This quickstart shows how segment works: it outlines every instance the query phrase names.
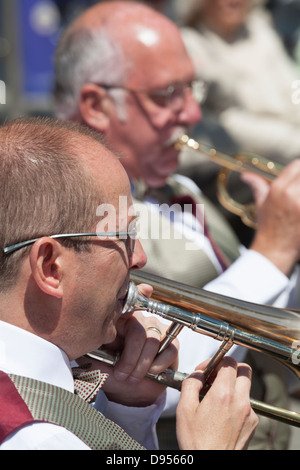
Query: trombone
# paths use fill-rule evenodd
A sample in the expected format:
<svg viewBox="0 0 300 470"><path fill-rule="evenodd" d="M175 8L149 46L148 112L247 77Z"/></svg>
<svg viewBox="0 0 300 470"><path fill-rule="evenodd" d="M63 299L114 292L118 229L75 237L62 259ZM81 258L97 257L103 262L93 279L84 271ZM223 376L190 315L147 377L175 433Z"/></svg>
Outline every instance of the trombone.
<svg viewBox="0 0 300 470"><path fill-rule="evenodd" d="M300 354L297 347L300 343L300 317L298 312L255 304L212 293L144 272L132 272L127 301L124 308L124 312L139 308L160 316L172 322L165 337L162 341L160 351L164 349L179 333L184 326L191 328L195 332L207 335L221 341L221 346L204 372L207 378L216 365L234 343L269 355L285 365L290 369L300 378ZM257 413L294 426L300 427L300 414L251 399L251 405ZM180 390L182 382L188 375L178 371L165 370L162 374L154 375L148 374L148 377L170 387ZM114 366L118 358L109 355L101 350L91 352L88 356ZM144 297L138 293L136 283L147 283L153 287L153 293L150 299Z"/></svg>
<svg viewBox="0 0 300 470"><path fill-rule="evenodd" d="M219 201L223 207L240 217L244 224L254 229L256 228L256 209L254 203L242 204L234 200L229 194L227 189L230 173L233 171L241 173L244 172L251 172L259 175L269 182L273 181L281 172L284 167L278 163L250 153L242 153L232 156L222 153L204 144L201 144L184 133L176 142L175 147L179 150L186 148L199 152L221 167L217 179L217 194Z"/></svg>

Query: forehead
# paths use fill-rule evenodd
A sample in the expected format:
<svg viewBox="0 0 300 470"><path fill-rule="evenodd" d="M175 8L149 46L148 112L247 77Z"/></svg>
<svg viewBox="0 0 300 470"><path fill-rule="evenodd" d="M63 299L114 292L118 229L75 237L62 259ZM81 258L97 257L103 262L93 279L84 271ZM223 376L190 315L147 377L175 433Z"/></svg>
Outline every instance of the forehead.
<svg viewBox="0 0 300 470"><path fill-rule="evenodd" d="M168 23L155 25L147 24L137 21L131 25L126 36L122 41L122 46L126 55L131 61L132 68L127 81L127 85L140 88L163 87L171 83L188 81L194 77L194 70L192 62L187 53L178 29L175 25Z"/></svg>

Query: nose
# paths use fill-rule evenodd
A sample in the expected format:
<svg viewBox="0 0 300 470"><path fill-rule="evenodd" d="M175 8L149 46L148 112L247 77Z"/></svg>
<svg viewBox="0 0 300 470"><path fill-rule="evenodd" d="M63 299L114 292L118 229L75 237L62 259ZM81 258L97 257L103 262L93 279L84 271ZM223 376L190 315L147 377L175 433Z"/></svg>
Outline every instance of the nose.
<svg viewBox="0 0 300 470"><path fill-rule="evenodd" d="M142 268L146 265L147 259L146 253L145 253L141 243L138 239L136 242L135 249L132 255L131 260L130 269L133 270L140 269Z"/></svg>
<svg viewBox="0 0 300 470"><path fill-rule="evenodd" d="M202 120L202 113L201 108L199 104L196 100L191 90L188 90L186 96L185 100L184 105L178 114L177 118L180 124L190 126L195 125Z"/></svg>

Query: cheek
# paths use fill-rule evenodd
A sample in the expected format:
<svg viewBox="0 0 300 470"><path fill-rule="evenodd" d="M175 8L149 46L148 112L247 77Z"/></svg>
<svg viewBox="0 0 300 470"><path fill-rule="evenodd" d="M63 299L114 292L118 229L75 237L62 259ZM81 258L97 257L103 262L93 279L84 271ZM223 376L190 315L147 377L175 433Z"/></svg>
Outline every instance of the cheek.
<svg viewBox="0 0 300 470"><path fill-rule="evenodd" d="M117 319L116 319L115 315L111 315L106 317L102 325L101 335L102 337L102 344L108 344L112 342L113 342L117 335L116 324Z"/></svg>
<svg viewBox="0 0 300 470"><path fill-rule="evenodd" d="M127 124L130 129L132 134L137 135L136 140L140 142L145 141L149 143L153 141L157 140L157 135L167 128L174 122L174 113L168 108L161 107L149 100L146 100L142 107L134 105L132 107L128 106L128 115Z"/></svg>
<svg viewBox="0 0 300 470"><path fill-rule="evenodd" d="M116 314L115 303L112 298L109 297L109 292L106 297L99 288L96 287L90 290L86 289L85 292L79 292L73 300L72 311L73 312L71 329L75 332L74 337L77 335L78 341L83 338L88 349L95 349L101 346L102 344L113 341L115 334L115 322Z"/></svg>

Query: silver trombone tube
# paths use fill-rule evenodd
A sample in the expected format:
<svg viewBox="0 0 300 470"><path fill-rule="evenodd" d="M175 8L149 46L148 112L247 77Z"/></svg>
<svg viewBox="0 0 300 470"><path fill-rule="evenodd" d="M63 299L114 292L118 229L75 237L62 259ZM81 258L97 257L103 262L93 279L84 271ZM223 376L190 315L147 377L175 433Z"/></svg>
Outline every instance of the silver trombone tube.
<svg viewBox="0 0 300 470"><path fill-rule="evenodd" d="M296 427L300 427L300 414L292 411L266 404L266 403L250 398L250 403L252 407L258 414ZM182 382L190 375L179 371L175 371L170 369L167 369L159 374L146 373L146 377L168 387L181 391ZM119 359L118 355L114 355L104 350L100 349L87 354L86 357L99 361L108 365L114 367ZM201 401L204 397L201 393L199 398Z"/></svg>

